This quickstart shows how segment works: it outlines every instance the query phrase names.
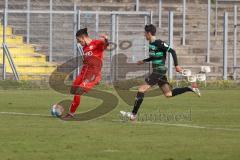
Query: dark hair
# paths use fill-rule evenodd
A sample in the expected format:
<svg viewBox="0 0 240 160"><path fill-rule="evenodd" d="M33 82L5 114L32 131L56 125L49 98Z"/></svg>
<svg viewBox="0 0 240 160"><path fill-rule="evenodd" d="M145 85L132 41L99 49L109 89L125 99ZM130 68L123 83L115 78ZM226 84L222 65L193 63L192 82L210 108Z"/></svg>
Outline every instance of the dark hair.
<svg viewBox="0 0 240 160"><path fill-rule="evenodd" d="M154 36L156 33L156 27L152 24L148 24L150 25L145 25L145 32L147 32L152 33L150 34Z"/></svg>
<svg viewBox="0 0 240 160"><path fill-rule="evenodd" d="M76 34L76 37L83 36L83 35L88 36L87 28L83 28L83 29L78 30Z"/></svg>

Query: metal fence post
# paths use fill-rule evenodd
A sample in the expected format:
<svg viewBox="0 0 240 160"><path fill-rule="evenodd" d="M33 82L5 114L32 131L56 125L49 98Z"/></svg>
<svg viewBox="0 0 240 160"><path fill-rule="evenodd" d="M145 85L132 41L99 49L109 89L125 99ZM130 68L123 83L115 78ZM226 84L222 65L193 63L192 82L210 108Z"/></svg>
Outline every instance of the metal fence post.
<svg viewBox="0 0 240 160"><path fill-rule="evenodd" d="M153 24L153 11L151 11L150 14L150 24Z"/></svg>
<svg viewBox="0 0 240 160"><path fill-rule="evenodd" d="M158 12L159 24L159 28L162 28L162 0L159 0L159 5Z"/></svg>
<svg viewBox="0 0 240 160"><path fill-rule="evenodd" d="M111 76L111 82L115 81L116 80L115 69L115 62L114 64L115 60L113 58L116 53L116 50L111 50L110 56ZM111 28L111 42L115 44L116 44L116 35L115 37L116 31L116 16L117 15L113 14L111 16L111 25L112 23Z"/></svg>
<svg viewBox="0 0 240 160"><path fill-rule="evenodd" d="M76 25L78 31L81 27L81 12L79 9L77 12L77 19L76 17L77 21L77 27ZM77 76L80 72L80 67L78 64L77 71Z"/></svg>
<svg viewBox="0 0 240 160"><path fill-rule="evenodd" d="M82 11L78 10L77 15L77 29L79 30L81 27L81 12Z"/></svg>
<svg viewBox="0 0 240 160"><path fill-rule="evenodd" d="M136 11L139 11L139 0L136 0Z"/></svg>
<svg viewBox="0 0 240 160"><path fill-rule="evenodd" d="M76 2L74 2L74 10L73 25L73 52L75 57L77 55L76 51L77 53L77 47L76 43L77 43L75 36L76 33L78 29L77 26L78 25L77 22L78 22L77 19L77 13L78 15L77 9Z"/></svg>
<svg viewBox="0 0 240 160"><path fill-rule="evenodd" d="M153 11L150 11L150 16L149 19L150 17L149 21L151 21L148 23L153 24ZM153 62L149 62L148 65L149 75L151 71L151 63Z"/></svg>
<svg viewBox="0 0 240 160"><path fill-rule="evenodd" d="M183 31L182 35L183 33L182 41L182 45L185 45L185 31L186 33L185 29L186 31L185 25L186 27L186 21L185 23L186 17L186 0L183 0L183 28L182 33Z"/></svg>
<svg viewBox="0 0 240 160"><path fill-rule="evenodd" d="M77 42L75 36L75 35L77 31L77 8L75 0L74 3L74 8L73 23L73 51L74 57L77 57L77 69L79 65L79 63L77 55ZM73 73L73 78L75 79L78 74L76 69Z"/></svg>
<svg viewBox="0 0 240 160"><path fill-rule="evenodd" d="M215 33L214 31L215 36L217 36L218 22L218 0L215 0Z"/></svg>
<svg viewBox="0 0 240 160"><path fill-rule="evenodd" d="M236 68L237 66L237 22L238 24L237 19L237 5L234 5L234 44L233 59L233 79L236 80L237 76Z"/></svg>
<svg viewBox="0 0 240 160"><path fill-rule="evenodd" d="M120 16L116 15L116 23L115 21L116 25L115 23L116 27L116 45L115 60L115 73L116 79L114 80L118 80L118 60L119 46L119 17Z"/></svg>
<svg viewBox="0 0 240 160"><path fill-rule="evenodd" d="M3 18L3 44L7 43L6 42L6 34L7 20L7 13L6 9L4 9ZM2 72L2 79L5 80L6 78L6 54L4 48L3 49L3 57Z"/></svg>
<svg viewBox="0 0 240 160"><path fill-rule="evenodd" d="M228 61L228 57L227 59L228 53L228 14L226 11L224 14L224 27L223 25L224 31L224 38L223 36L224 41L223 48L224 48L223 55L223 80L227 80L228 70L227 71Z"/></svg>
<svg viewBox="0 0 240 160"><path fill-rule="evenodd" d="M172 49L173 47L173 19L174 15L172 11L169 12L169 18L168 16L169 20L169 22L168 22L169 24L168 28L169 32L169 44ZM173 78L173 74L172 67L173 69L172 65L173 67L173 62L171 54L168 54L168 76L169 80L172 80Z"/></svg>
<svg viewBox="0 0 240 160"><path fill-rule="evenodd" d="M53 24L52 20L53 22L52 13L52 0L50 0L50 21L49 26L50 24L49 28L50 26L49 33L49 62L52 62L52 35L53 37L52 33L53 29L52 28L52 22Z"/></svg>
<svg viewBox="0 0 240 160"><path fill-rule="evenodd" d="M211 0L208 0L208 12L207 13L208 15L207 22L208 20L207 25L208 23L207 28L207 55L206 59L207 63L210 63L210 53L211 39L210 41L211 35Z"/></svg>
<svg viewBox="0 0 240 160"><path fill-rule="evenodd" d="M96 13L95 22L96 20L95 29L95 38L97 38L99 30L99 15L100 14Z"/></svg>
<svg viewBox="0 0 240 160"><path fill-rule="evenodd" d="M27 0L27 44L29 44L30 40L30 0Z"/></svg>
<svg viewBox="0 0 240 160"><path fill-rule="evenodd" d="M145 48L144 52L145 58L147 55L147 41L145 37L144 39L144 50ZM147 16L144 16L144 25L147 25L148 21Z"/></svg>
<svg viewBox="0 0 240 160"><path fill-rule="evenodd" d="M144 38L144 55L146 59L147 55L147 50L148 52L147 42L146 38ZM147 25L148 21L148 16L144 16L144 25ZM148 64L145 63L145 69L146 67L145 74L147 74L147 67ZM148 68L149 71L148 74L150 74L150 70L149 69L151 68ZM150 63L150 62L149 61L149 63Z"/></svg>
<svg viewBox="0 0 240 160"><path fill-rule="evenodd" d="M76 51L77 53L77 44L76 37L75 36L78 29L78 14L76 2L74 0L74 13L73 17L74 15L73 20L73 25L74 23L73 28L73 42L74 42L73 46L74 52L73 51L75 57L77 55Z"/></svg>
<svg viewBox="0 0 240 160"><path fill-rule="evenodd" d="M7 27L8 23L8 0L5 0L5 6L6 14L5 19L6 17L6 22L5 22Z"/></svg>

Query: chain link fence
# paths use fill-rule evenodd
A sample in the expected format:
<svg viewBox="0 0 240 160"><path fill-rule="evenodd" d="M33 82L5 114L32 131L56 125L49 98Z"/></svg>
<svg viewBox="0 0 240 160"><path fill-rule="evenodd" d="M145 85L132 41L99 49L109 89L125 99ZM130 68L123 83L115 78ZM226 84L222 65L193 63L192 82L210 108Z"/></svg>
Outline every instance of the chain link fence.
<svg viewBox="0 0 240 160"><path fill-rule="evenodd" d="M106 34L110 37L111 45L104 54L103 81L110 82L125 78L130 78L145 74L149 69L148 64L136 70L140 72L131 71L135 62L146 57L146 46L147 44L144 38L144 25L148 22L150 22L151 16L149 12L106 12L97 11L93 12L85 12L79 11L80 8L73 1L53 0L23 0L19 1L13 0L8 0L7 3L1 4L6 6L7 32L7 39L6 43L12 55L18 72L19 72L20 78L32 80L41 80L46 79L56 67L58 65L63 63L67 60L76 56L76 45L75 34L78 28L87 27L91 38L96 39L102 33ZM7 64L7 75L11 77L11 73ZM0 14L3 18L3 10L1 10Z"/></svg>

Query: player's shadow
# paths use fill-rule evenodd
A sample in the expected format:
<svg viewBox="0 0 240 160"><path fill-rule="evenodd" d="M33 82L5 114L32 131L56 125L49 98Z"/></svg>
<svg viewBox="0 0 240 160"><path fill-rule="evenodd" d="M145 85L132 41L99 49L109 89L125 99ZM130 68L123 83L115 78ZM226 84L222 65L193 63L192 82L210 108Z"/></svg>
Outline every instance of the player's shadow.
<svg viewBox="0 0 240 160"><path fill-rule="evenodd" d="M75 114L74 118L72 119L67 120L70 121L86 121L95 119L107 114L116 108L118 104L118 98L114 95L110 93L94 89L91 90L91 91L84 95L85 96L100 99L102 100L102 103L100 104L95 108L89 111L81 113ZM64 100L58 103L65 108L65 114L62 116L63 118L69 109L70 104L71 106L72 101L70 100Z"/></svg>

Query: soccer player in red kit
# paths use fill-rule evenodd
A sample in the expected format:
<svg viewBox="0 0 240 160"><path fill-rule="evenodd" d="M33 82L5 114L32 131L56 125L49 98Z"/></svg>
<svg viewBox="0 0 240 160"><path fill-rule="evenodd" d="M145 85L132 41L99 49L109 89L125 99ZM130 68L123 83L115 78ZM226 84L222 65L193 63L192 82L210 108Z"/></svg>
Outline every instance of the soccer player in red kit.
<svg viewBox="0 0 240 160"><path fill-rule="evenodd" d="M103 54L104 51L107 47L109 45L108 40L106 35L101 35L101 39L95 39L97 40L91 39L88 35L87 28L83 28L85 29L80 29L76 34L76 38L78 43L80 43L83 47L83 65L80 73L75 79L71 88L71 94L74 94L74 97L68 113L67 115L62 118L66 120L73 118L76 111L80 103L81 95L88 92L90 90L101 81L101 73Z"/></svg>

